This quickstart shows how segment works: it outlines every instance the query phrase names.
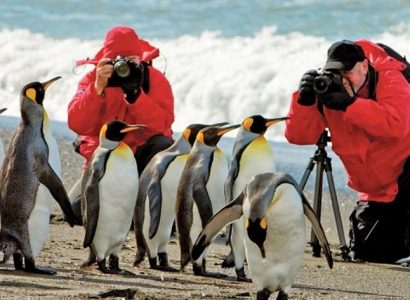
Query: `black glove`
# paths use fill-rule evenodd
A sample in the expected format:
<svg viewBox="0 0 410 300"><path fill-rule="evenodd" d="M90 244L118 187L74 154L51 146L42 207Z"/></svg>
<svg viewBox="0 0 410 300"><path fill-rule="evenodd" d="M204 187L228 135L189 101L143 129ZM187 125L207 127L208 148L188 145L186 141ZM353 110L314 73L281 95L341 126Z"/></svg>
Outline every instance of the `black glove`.
<svg viewBox="0 0 410 300"><path fill-rule="evenodd" d="M141 92L142 82L143 81L139 81L133 80L134 81L128 80L130 81L124 81L121 86L121 87L123 91L126 96L125 98L127 102L129 102L131 104L135 103Z"/></svg>
<svg viewBox="0 0 410 300"><path fill-rule="evenodd" d="M347 107L352 104L355 100L356 98L355 96L351 97L347 92L343 90L343 91L334 92L322 94L318 95L318 100L326 107L330 109L342 111L346 111Z"/></svg>
<svg viewBox="0 0 410 300"><path fill-rule="evenodd" d="M307 71L302 77L300 83L298 91L299 91L299 98L297 102L302 105L306 106L310 106L314 104L316 100L316 94L313 88L313 82L315 78L319 75L318 71L314 69Z"/></svg>

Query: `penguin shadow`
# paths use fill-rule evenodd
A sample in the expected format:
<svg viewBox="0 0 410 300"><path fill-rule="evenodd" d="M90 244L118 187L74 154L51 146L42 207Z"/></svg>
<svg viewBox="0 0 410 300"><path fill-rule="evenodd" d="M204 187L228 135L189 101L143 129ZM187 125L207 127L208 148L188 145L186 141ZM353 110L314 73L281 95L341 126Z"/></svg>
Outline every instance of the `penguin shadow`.
<svg viewBox="0 0 410 300"><path fill-rule="evenodd" d="M14 264L10 263L2 263L0 268L0 275L7 275L7 277L15 276L16 277L20 277L43 278L48 279L53 278L53 279L58 277L58 275L54 274L43 274L37 273L27 272L23 270L17 270L14 268ZM46 269L57 272L61 272L62 271L54 269L52 268L48 268ZM3 285L4 281L0 283Z"/></svg>
<svg viewBox="0 0 410 300"><path fill-rule="evenodd" d="M49 286L41 284L37 284L30 282L15 282L17 281L12 282L8 282L2 281L1 285L4 287L13 287L21 289L29 288L32 289L53 290L69 290L69 288L57 287L53 286ZM1 274L1 270L0 272Z"/></svg>
<svg viewBox="0 0 410 300"><path fill-rule="evenodd" d="M314 290L324 292L324 293L335 292L365 296L375 296L373 297L378 298L382 297L388 299L396 298L400 298L400 296L384 294L367 292L363 291L350 290L346 289L330 288L322 288L320 287L303 284L294 284L293 283L292 288L296 289L309 290Z"/></svg>
<svg viewBox="0 0 410 300"><path fill-rule="evenodd" d="M51 286L30 282L23 281L26 278L38 278L51 279L56 282L61 281L63 286L70 286L69 281L75 282L79 281L92 284L103 285L111 285L128 287L132 284L135 287L154 289L158 288L158 282L168 282L179 283L185 286L189 284L198 284L198 282L182 279L155 274L135 274L135 276L129 277L122 277L114 276L110 274L100 273L96 267L95 270L87 270L79 269L78 266L72 268L61 270L56 270L58 273L54 275L50 275L29 273L23 271L15 270L13 264L7 263L1 265L0 274L10 279L14 277L13 281L8 282L3 280L0 285L5 286L23 288L30 288L67 290L71 288L57 287L54 284ZM74 273L86 276L82 278L71 278L70 275ZM168 287L166 289L186 291L186 288ZM148 280L153 282L151 283L142 283L138 280ZM14 280L21 277L21 281Z"/></svg>

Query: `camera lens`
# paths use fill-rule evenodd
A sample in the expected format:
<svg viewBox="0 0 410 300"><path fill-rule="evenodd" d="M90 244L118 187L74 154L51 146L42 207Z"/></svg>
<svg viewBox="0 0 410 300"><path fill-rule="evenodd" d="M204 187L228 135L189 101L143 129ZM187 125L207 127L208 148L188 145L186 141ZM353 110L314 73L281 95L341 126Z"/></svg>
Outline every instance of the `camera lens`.
<svg viewBox="0 0 410 300"><path fill-rule="evenodd" d="M323 75L315 78L313 84L313 89L314 89L316 93L321 94L321 93L325 93L331 85L332 83L332 78L328 77L330 76Z"/></svg>
<svg viewBox="0 0 410 300"><path fill-rule="evenodd" d="M128 77L130 75L131 71L129 66L127 62L123 60L118 60L114 65L114 70L119 77L124 78Z"/></svg>

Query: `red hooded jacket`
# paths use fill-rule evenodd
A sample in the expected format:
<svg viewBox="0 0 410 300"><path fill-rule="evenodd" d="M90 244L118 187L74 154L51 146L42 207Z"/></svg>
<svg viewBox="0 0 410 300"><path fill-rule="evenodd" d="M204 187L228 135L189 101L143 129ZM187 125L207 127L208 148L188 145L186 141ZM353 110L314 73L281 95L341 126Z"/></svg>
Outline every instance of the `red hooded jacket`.
<svg viewBox="0 0 410 300"><path fill-rule="evenodd" d="M293 93L290 109L286 126L285 135L289 142L302 145L307 144L315 144L325 128L329 128L331 135L333 151L339 156L347 172L349 179L348 185L359 192L359 199L367 201L390 202L394 200L398 190L397 179L403 170L403 166L406 160L410 155L410 86L400 71L406 68L404 64L388 56L381 47L366 40L360 40L355 42L361 46L370 62L379 75L376 87L376 102L370 99L358 97L353 104L349 106L345 112L328 109L324 107L323 116L318 110L317 106L304 106L297 103L298 92Z"/></svg>
<svg viewBox="0 0 410 300"><path fill-rule="evenodd" d="M96 69L90 72L80 80L77 91L68 107L68 127L80 135L81 144L79 150L88 162L99 143L99 133L103 123L116 119L122 120L130 124L146 124L146 128L131 132L123 139L135 152L138 146L143 144L153 135L162 134L172 138L171 126L174 120L174 99L170 84L164 75L158 70L149 65L149 74L150 86L148 94L142 91L135 103L131 104L126 101L122 89L118 87L105 87L103 96L98 95L94 87L96 76ZM114 58L118 55L126 56L139 55L142 61L148 61L158 56L159 51L148 43L140 39L132 29L127 27L115 27L107 33L103 48L99 51L94 59L81 61L78 63L91 63L96 64L103 57Z"/></svg>

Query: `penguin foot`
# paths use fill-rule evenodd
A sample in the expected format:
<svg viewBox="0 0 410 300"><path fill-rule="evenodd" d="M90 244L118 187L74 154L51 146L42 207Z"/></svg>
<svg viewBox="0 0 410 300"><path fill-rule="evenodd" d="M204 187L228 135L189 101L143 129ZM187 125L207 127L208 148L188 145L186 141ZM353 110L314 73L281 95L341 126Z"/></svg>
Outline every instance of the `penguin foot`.
<svg viewBox="0 0 410 300"><path fill-rule="evenodd" d="M155 266L151 266L152 269L157 270L169 272L179 272L179 270L168 265L166 266L157 265Z"/></svg>
<svg viewBox="0 0 410 300"><path fill-rule="evenodd" d="M24 272L31 273L41 274L48 275L53 275L57 274L57 272L53 270L42 268L36 267L34 261L35 260L27 259L26 257L25 261L25 265Z"/></svg>
<svg viewBox="0 0 410 300"><path fill-rule="evenodd" d="M150 266L151 269L163 271L170 272L176 272L180 271L170 266L167 259L163 260L161 259L160 254L158 254L160 263L158 266L157 261L157 257L153 258L149 258L149 262Z"/></svg>
<svg viewBox="0 0 410 300"><path fill-rule="evenodd" d="M162 270L172 272L177 272L178 270L174 268L169 265L168 257L167 253L158 253L159 266Z"/></svg>
<svg viewBox="0 0 410 300"><path fill-rule="evenodd" d="M89 256L87 260L79 267L83 269L86 268L87 268L93 265L97 262L95 253L94 252L90 246L89 251Z"/></svg>
<svg viewBox="0 0 410 300"><path fill-rule="evenodd" d="M256 299L259 300L268 300L271 293L268 289L265 288L265 289L258 291L257 294ZM279 293L280 295L280 292ZM279 295L278 296L279 298Z"/></svg>
<svg viewBox="0 0 410 300"><path fill-rule="evenodd" d="M13 255L13 259L15 270L24 270L23 263L23 258L21 253L14 253ZM6 255L5 258L3 259L6 259Z"/></svg>
<svg viewBox="0 0 410 300"><path fill-rule="evenodd" d="M222 263L221 266L223 268L231 268L235 267L235 264L233 252L231 251L225 258Z"/></svg>
<svg viewBox="0 0 410 300"><path fill-rule="evenodd" d="M237 276L237 281L244 282L252 282L251 279L247 278L245 273L244 271L244 267L240 268L242 269L235 269Z"/></svg>
<svg viewBox="0 0 410 300"><path fill-rule="evenodd" d="M280 290L276 299L277 300L288 300L288 294L284 292L281 290Z"/></svg>
<svg viewBox="0 0 410 300"><path fill-rule="evenodd" d="M138 267L140 263L144 261L145 256L145 252L142 256L140 253L137 253L134 261L133 264L134 267Z"/></svg>
<svg viewBox="0 0 410 300"><path fill-rule="evenodd" d="M53 275L57 274L57 272L53 270L49 269L41 268L38 267L30 268L25 267L24 272L31 273L41 274L48 275Z"/></svg>
<svg viewBox="0 0 410 300"><path fill-rule="evenodd" d="M198 266L194 264L193 267L194 275L206 277L223 278L229 277L228 276L228 275L221 273L213 272L209 272L205 270L202 266Z"/></svg>

